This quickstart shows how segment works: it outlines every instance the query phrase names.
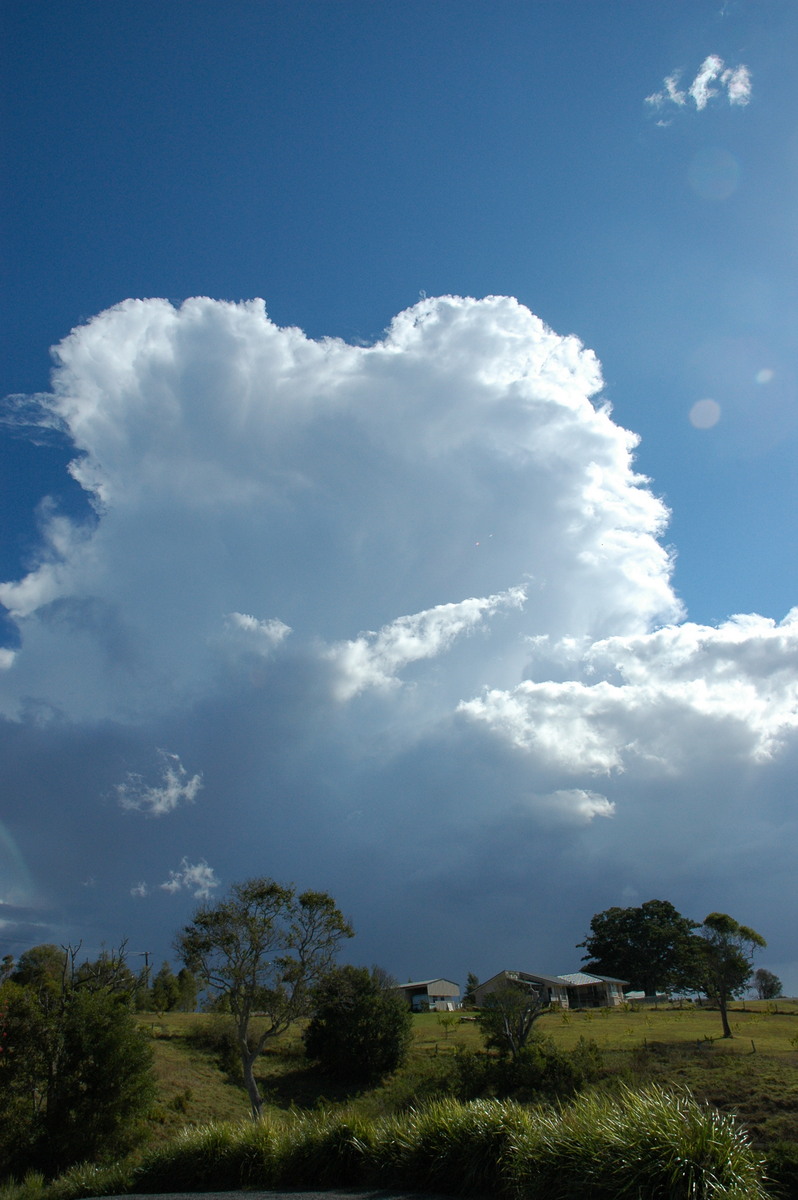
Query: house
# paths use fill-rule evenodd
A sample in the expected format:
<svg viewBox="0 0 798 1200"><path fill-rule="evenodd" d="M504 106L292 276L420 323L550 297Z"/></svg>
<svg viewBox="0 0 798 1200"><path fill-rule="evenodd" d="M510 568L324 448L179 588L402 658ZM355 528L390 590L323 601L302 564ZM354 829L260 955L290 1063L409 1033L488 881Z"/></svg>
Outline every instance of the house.
<svg viewBox="0 0 798 1200"><path fill-rule="evenodd" d="M630 982L610 977L593 975L585 972L577 972L559 977L567 984L568 996L568 1007L579 1008L613 1007L623 1005L625 998L623 989Z"/></svg>
<svg viewBox="0 0 798 1200"><path fill-rule="evenodd" d="M564 1009L577 1009L618 1006L624 1002L623 988L627 981L580 972L564 975L552 976L519 971L504 970L475 988L475 1005L481 1007L487 995L509 984L520 984L538 993L543 1004Z"/></svg>
<svg viewBox="0 0 798 1200"><path fill-rule="evenodd" d="M459 1007L460 988L458 984L452 981L440 978L397 985L395 990L403 993L411 1009L415 1012L432 1010L439 1011L451 1011Z"/></svg>

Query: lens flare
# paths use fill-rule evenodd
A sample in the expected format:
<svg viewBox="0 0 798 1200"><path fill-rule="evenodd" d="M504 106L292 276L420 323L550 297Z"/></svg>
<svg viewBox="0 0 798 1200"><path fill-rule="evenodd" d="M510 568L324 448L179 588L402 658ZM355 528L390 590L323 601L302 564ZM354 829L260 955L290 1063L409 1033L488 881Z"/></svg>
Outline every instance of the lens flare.
<svg viewBox="0 0 798 1200"><path fill-rule="evenodd" d="M707 147L696 154L691 161L687 174L688 181L693 190L703 199L712 200L725 200L737 189L740 178L740 167L737 159L729 152L719 147Z"/></svg>
<svg viewBox="0 0 798 1200"><path fill-rule="evenodd" d="M720 406L714 399L707 398L698 401L692 406L689 416L690 421L695 428L706 429L713 427L719 420L721 411Z"/></svg>

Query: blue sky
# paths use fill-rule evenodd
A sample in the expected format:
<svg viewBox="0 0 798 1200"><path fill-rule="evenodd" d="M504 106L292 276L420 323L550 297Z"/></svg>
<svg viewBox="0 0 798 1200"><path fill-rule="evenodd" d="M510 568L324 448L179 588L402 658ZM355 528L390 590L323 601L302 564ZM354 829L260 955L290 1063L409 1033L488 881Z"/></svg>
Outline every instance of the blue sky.
<svg viewBox="0 0 798 1200"><path fill-rule="evenodd" d="M254 872L332 890L359 930L350 954L406 977L574 968L593 912L659 896L697 919L718 908L759 929L771 944L762 960L798 993L794 878L798 631L796 570L798 401L798 126L792 86L798 14L786 0L645 3L215 3L6 3L1 8L9 56L3 86L4 246L0 598L6 611L0 667L2 931L13 953L36 941L133 942L162 956L195 902Z"/></svg>

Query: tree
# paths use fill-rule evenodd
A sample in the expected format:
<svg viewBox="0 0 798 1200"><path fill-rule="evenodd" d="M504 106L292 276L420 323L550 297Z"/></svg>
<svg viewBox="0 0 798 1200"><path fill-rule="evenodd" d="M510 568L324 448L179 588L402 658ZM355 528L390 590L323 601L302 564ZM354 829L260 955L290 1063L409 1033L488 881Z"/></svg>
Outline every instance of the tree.
<svg viewBox="0 0 798 1200"><path fill-rule="evenodd" d="M198 990L196 977L184 966L178 973L177 978L178 992L177 1009L182 1012L192 1012L196 1011Z"/></svg>
<svg viewBox="0 0 798 1200"><path fill-rule="evenodd" d="M540 994L533 985L516 981L505 984L487 995L477 1016L477 1020L488 1047L497 1049L503 1057L509 1055L514 1061L518 1058L531 1036L534 1024L546 1009Z"/></svg>
<svg viewBox="0 0 798 1200"><path fill-rule="evenodd" d="M254 1064L267 1041L284 1032L296 1018L309 1014L313 989L330 968L341 939L353 936L353 931L328 894L310 891L298 894L293 886L281 885L268 878L255 878L233 886L228 897L214 906L201 906L174 943L186 967L217 994L217 998L231 1014L253 1117L259 1116L263 1104L254 1075Z"/></svg>
<svg viewBox="0 0 798 1200"><path fill-rule="evenodd" d="M154 1095L150 1046L132 1017L128 995L97 983L92 973L75 969L73 949L67 947L61 955L63 968L60 980L34 970L27 974L27 965L56 960L44 946L40 955L29 952L20 959L27 984L10 980L0 987L0 1028L2 1035L0 1062L0 1158L8 1172L21 1173L34 1168L52 1175L77 1162L125 1151L131 1145L137 1122L149 1106Z"/></svg>
<svg viewBox="0 0 798 1200"><path fill-rule="evenodd" d="M12 981L21 985L38 988L45 984L60 984L68 973L70 964L67 949L51 944L40 944L29 949L21 955L10 975Z"/></svg>
<svg viewBox="0 0 798 1200"><path fill-rule="evenodd" d="M765 947L767 943L761 935L749 927L739 924L734 918L722 913L711 913L705 918L697 941L700 945L701 979L703 989L709 997L717 1003L720 1009L724 1039L733 1037L728 1018L728 1004L731 999L744 993L752 972L752 959L756 948Z"/></svg>
<svg viewBox="0 0 798 1200"><path fill-rule="evenodd" d="M759 999L764 1000L774 999L782 995L782 984L779 978L775 974L764 968L758 968L754 974L754 983Z"/></svg>
<svg viewBox="0 0 798 1200"><path fill-rule="evenodd" d="M671 988L687 988L695 972L693 931L698 927L696 922L684 917L667 901L651 900L638 907L614 907L594 915L590 923L591 932L579 946L588 952L583 957L587 971L628 981L634 989L643 990L647 996Z"/></svg>
<svg viewBox="0 0 798 1200"><path fill-rule="evenodd" d="M363 1085L375 1083L398 1068L405 1061L411 1037L412 1016L405 999L395 988L394 981L376 968L344 966L329 971L314 990L312 1018L303 1035L307 1056L317 1061L325 1072L343 1081Z"/></svg>
<svg viewBox="0 0 798 1200"><path fill-rule="evenodd" d="M474 974L469 972L467 976L467 980L462 1002L464 1007L471 1008L476 1007L476 990L479 985L479 978Z"/></svg>
<svg viewBox="0 0 798 1200"><path fill-rule="evenodd" d="M164 961L160 969L153 979L151 994L152 1007L159 1013L170 1011L178 1005L180 990L178 979L174 974L168 962Z"/></svg>
<svg viewBox="0 0 798 1200"><path fill-rule="evenodd" d="M125 939L118 948L103 949L96 960L86 960L76 967L76 960L80 947L66 946L68 961L67 970L71 977L73 986L95 990L104 989L110 993L134 998L139 983L127 964Z"/></svg>

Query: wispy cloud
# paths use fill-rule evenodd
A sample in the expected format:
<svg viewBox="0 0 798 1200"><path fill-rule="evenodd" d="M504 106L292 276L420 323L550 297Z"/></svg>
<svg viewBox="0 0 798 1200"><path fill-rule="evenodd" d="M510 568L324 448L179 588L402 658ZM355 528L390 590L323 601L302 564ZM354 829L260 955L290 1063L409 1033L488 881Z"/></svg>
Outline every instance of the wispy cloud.
<svg viewBox="0 0 798 1200"><path fill-rule="evenodd" d="M202 786L202 777L200 773L189 777L178 756L158 749L158 756L161 761L161 781L154 785L148 785L140 774L129 772L124 782L114 786L117 799L122 809L142 811L151 816L157 817L170 813L183 803L192 803Z"/></svg>
<svg viewBox="0 0 798 1200"><path fill-rule="evenodd" d="M375 633L363 633L356 639L339 644L327 651L327 656L337 669L338 679L335 690L339 699L347 700L369 687L383 688L395 685L397 673L410 663L435 657L448 649L458 636L472 631L486 618L502 608L521 608L526 597L523 588L517 587L497 595L441 605L419 613L398 618Z"/></svg>
<svg viewBox="0 0 798 1200"><path fill-rule="evenodd" d="M751 76L748 66L742 65L732 68L726 67L722 58L713 54L704 59L691 83L684 90L680 90L681 71L675 71L664 79L662 89L646 97L646 103L658 110L674 107L684 109L691 100L697 111L703 111L712 99L724 94L730 105L737 106L747 105L751 98Z"/></svg>
<svg viewBox="0 0 798 1200"><path fill-rule="evenodd" d="M205 899L209 898L215 888L220 887L220 881L216 876L214 869L203 859L193 865L184 856L179 871L170 871L168 880L160 885L160 889L173 894L185 890L190 891L195 898Z"/></svg>
<svg viewBox="0 0 798 1200"><path fill-rule="evenodd" d="M261 653L266 653L280 644L292 631L288 625L276 618L266 619L259 619L251 615L237 612L229 613L226 620L227 630L231 635L239 635L252 648Z"/></svg>

